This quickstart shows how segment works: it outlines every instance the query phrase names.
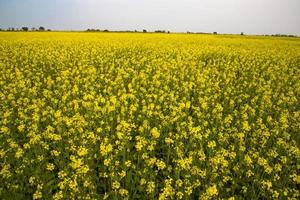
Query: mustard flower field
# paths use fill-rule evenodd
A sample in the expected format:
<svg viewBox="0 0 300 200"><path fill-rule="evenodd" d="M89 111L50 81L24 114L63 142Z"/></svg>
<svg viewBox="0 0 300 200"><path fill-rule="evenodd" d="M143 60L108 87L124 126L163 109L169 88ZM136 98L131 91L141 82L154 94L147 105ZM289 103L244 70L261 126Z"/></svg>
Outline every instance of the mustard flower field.
<svg viewBox="0 0 300 200"><path fill-rule="evenodd" d="M172 34L53 32L47 33L16 33L2 32L0 38L0 199L6 200L15 199L149 199L201 199L300 199L300 170L300 38L266 37L220 35Z"/></svg>

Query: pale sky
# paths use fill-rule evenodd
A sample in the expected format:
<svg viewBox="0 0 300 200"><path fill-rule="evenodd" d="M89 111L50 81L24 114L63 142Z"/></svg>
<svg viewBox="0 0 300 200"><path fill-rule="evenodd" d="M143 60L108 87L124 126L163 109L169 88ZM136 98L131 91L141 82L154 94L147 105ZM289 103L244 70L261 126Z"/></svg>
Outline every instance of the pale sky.
<svg viewBox="0 0 300 200"><path fill-rule="evenodd" d="M36 27L43 26L47 28L59 30L84 30L88 28L94 28L114 30L140 30L145 29L153 31L158 29L167 30L174 32L185 32L187 31L200 32L238 33L243 32L247 34L277 34L275 33L300 35L300 0L0 0L0 28L17 27L27 26L30 27Z"/></svg>

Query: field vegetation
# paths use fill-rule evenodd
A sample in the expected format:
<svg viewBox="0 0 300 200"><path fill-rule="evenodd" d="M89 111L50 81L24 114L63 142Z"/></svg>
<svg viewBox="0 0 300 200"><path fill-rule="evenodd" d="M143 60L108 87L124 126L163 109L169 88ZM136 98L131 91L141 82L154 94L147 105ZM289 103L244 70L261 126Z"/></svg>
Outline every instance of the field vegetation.
<svg viewBox="0 0 300 200"><path fill-rule="evenodd" d="M220 35L122 33L83 33L31 32L24 33L0 32L0 199L202 199L299 199L300 141L300 40L296 38L287 38Z"/></svg>

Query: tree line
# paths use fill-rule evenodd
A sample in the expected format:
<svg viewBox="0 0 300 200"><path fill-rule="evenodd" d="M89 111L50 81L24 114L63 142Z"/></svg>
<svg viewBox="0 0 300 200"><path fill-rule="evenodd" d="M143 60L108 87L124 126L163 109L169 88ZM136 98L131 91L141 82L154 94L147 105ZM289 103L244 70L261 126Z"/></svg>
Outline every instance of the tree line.
<svg viewBox="0 0 300 200"><path fill-rule="evenodd" d="M30 28L25 26L20 28L10 27L6 29L1 29L0 27L0 31L25 31L23 32L32 31L51 31L51 29L46 29L45 27L41 26L37 28L34 27Z"/></svg>
<svg viewBox="0 0 300 200"><path fill-rule="evenodd" d="M140 31L136 30L132 30L116 31L111 31L107 29L99 30L101 29L89 29L91 28L87 29L84 31L89 32L138 32L143 33L147 33L149 32L145 29L144 29ZM155 30L154 33L170 33L170 31L162 30ZM149 33L151 33L150 31Z"/></svg>
<svg viewBox="0 0 300 200"><path fill-rule="evenodd" d="M84 31L86 32L131 32L150 33L166 33L168 34L172 32L165 30L156 30L151 32L150 30L149 32L145 29L144 29L140 31L136 30L132 31L133 30L115 31L111 31L107 29L102 29L104 30L89 28ZM6 29L4 29L0 28L0 31L25 31L23 32L32 31L41 31L39 32L48 31L53 31L50 29L46 29L45 27L41 26L37 28L34 27L30 28L25 26L20 28L10 27ZM256 36L261 36L278 37L300 37L296 35L286 34L271 34L269 35L258 35ZM188 31L185 33L190 34L212 34L216 35L219 33L215 32L210 33L206 32L192 32ZM244 32L241 32L240 35L245 35Z"/></svg>

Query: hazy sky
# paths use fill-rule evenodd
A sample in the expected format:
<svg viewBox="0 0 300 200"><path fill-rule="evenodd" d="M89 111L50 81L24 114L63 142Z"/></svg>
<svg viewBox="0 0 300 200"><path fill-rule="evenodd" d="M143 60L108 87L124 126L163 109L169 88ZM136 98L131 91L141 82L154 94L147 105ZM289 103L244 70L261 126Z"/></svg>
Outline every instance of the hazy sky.
<svg viewBox="0 0 300 200"><path fill-rule="evenodd" d="M183 32L187 31L204 32L237 33L244 32L250 34L269 34L276 33L295 34L300 35L300 0L0 0L0 28L17 27L25 26L32 27L44 26L47 28L63 30L81 30L89 28L95 28L115 30L142 30L140 29L155 30L162 29L166 30Z"/></svg>

